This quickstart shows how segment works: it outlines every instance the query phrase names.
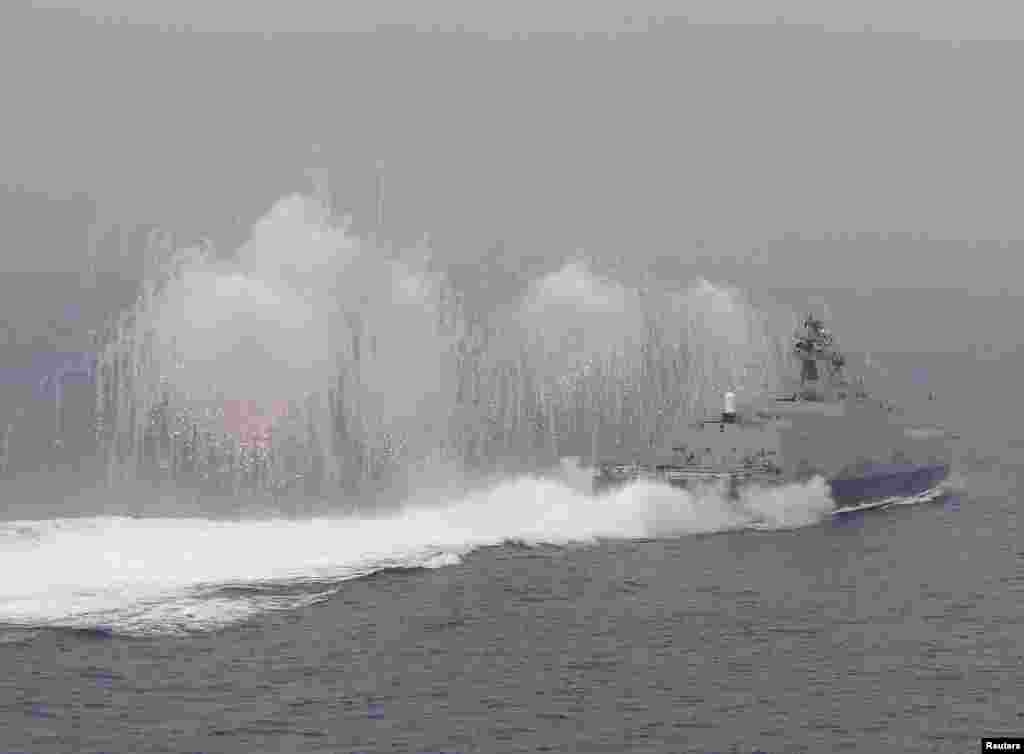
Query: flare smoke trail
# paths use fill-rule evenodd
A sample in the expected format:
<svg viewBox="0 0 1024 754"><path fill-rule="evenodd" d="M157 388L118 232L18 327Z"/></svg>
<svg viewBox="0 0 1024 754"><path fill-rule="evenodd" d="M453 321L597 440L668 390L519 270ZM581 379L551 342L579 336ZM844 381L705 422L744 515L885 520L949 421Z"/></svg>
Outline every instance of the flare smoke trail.
<svg viewBox="0 0 1024 754"><path fill-rule="evenodd" d="M299 479L320 481L320 491L385 483L418 463L454 463L471 473L506 463L548 466L564 455L588 456L597 435L629 446L654 442L676 421L716 407L725 389L756 392L776 385L784 352L778 346L791 321L771 319L737 290L702 280L679 291L632 290L595 274L584 260L573 260L555 273L534 281L518 306L478 320L467 317L459 293L436 268L429 246L398 253L357 236L318 199L294 194L281 200L263 217L231 260L218 262L202 248L174 249L154 243L150 275L134 310L123 316L103 356L98 387L99 433L112 483L145 474L176 480L223 477L234 492L245 486L284 488Z"/></svg>

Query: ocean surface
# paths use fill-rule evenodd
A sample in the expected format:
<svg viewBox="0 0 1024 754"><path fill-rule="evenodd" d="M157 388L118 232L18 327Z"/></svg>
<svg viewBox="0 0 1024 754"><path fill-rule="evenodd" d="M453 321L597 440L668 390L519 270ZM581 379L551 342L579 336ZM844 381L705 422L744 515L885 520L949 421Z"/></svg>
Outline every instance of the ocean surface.
<svg viewBox="0 0 1024 754"><path fill-rule="evenodd" d="M980 737L1024 733L1024 550L1018 524L1024 428L1017 392L1024 354L987 351L983 354L878 354L893 401L914 403L933 390L930 419L959 429L961 493L937 503L895 507L840 521L828 517L822 488L813 484L749 502L777 528L758 532L720 501L642 485L596 501L581 491L578 478L518 478L466 495L440 487L420 494L415 507L370 521L330 517L202 516L166 501L121 499L117 516L77 498L57 499L23 484L0 492L0 754L354 752L652 752L951 752L977 752Z"/></svg>

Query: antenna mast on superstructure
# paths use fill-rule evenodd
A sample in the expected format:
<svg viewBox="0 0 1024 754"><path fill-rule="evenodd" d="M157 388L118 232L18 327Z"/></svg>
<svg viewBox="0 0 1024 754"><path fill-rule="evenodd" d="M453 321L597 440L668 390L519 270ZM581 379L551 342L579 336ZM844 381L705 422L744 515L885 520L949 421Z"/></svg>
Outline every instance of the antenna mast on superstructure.
<svg viewBox="0 0 1024 754"><path fill-rule="evenodd" d="M835 345L832 335L821 320L809 314L804 321L802 330L797 332L794 344L794 353L801 362L801 386L805 386L808 382L816 383L820 377L817 362L822 361L827 363L830 371L829 375L832 382L844 382L845 357Z"/></svg>
<svg viewBox="0 0 1024 754"><path fill-rule="evenodd" d="M374 235L375 242L379 243L383 233L384 208L383 185L383 160L378 160L376 167L375 189L376 195L376 215Z"/></svg>

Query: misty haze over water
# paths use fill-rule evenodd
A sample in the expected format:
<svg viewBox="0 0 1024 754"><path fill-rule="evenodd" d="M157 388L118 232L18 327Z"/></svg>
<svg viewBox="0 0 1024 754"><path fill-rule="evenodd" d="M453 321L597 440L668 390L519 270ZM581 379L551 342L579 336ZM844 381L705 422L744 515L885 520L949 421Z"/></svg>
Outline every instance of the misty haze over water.
<svg viewBox="0 0 1024 754"><path fill-rule="evenodd" d="M806 4L664 7L652 0L623 11L607 4L484 6L265 5L45 1L0 8L0 430L0 751L651 752L965 751L983 737L1024 731L1019 503L1021 322L1018 99L1014 96L1024 22L1013 10L870 5L833 12ZM742 511L713 490L694 494L643 482L597 498L580 463L594 434L617 432L640 442L675 422L717 411L726 387L747 397L778 385L794 325L808 310L823 315L876 392L955 432L957 493L946 500L834 520L822 479L750 495ZM233 481L208 492L217 467L233 464Z"/></svg>

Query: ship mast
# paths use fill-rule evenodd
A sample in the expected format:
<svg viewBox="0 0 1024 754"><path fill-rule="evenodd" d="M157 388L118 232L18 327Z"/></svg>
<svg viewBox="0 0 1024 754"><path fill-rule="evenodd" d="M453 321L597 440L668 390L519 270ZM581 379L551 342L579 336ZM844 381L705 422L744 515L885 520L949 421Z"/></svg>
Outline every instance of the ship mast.
<svg viewBox="0 0 1024 754"><path fill-rule="evenodd" d="M823 361L829 365L830 376L833 382L842 380L846 357L835 347L832 335L824 326L823 322L809 314L804 321L802 330L796 332L794 343L794 354L801 363L800 383L802 388L811 383L817 383L820 378L818 362Z"/></svg>
<svg viewBox="0 0 1024 754"><path fill-rule="evenodd" d="M376 164L375 187L375 225L371 235L372 241L374 246L379 246L383 235L384 205L383 178L383 160L378 160Z"/></svg>
<svg viewBox="0 0 1024 754"><path fill-rule="evenodd" d="M379 235L383 230L384 210L383 183L383 165L379 161L377 166L376 187L376 228Z"/></svg>

